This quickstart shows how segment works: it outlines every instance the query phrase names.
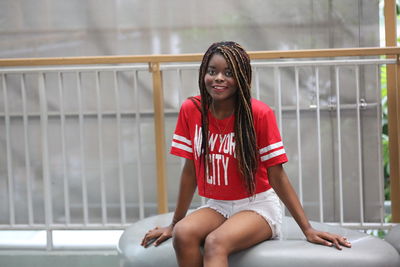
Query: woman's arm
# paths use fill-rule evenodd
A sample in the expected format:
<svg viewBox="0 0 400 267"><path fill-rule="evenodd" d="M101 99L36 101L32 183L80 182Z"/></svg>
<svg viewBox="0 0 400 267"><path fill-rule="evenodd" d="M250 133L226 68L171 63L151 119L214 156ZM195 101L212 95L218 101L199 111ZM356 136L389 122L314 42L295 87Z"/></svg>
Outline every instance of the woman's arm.
<svg viewBox="0 0 400 267"><path fill-rule="evenodd" d="M305 235L308 241L324 245L329 246L335 245L337 249L341 249L341 245L348 247L351 247L351 245L346 238L338 235L325 232L318 231L312 228L301 204L294 189L291 184L285 171L284 170L283 166L280 164L268 168L268 173L269 181L271 185L277 194L288 209L294 218Z"/></svg>
<svg viewBox="0 0 400 267"><path fill-rule="evenodd" d="M170 224L173 226L185 216L192 200L195 191L197 186L197 182L196 177L195 168L193 160L186 159L182 172L181 177L179 190L177 202L172 223Z"/></svg>
<svg viewBox="0 0 400 267"><path fill-rule="evenodd" d="M193 160L186 159L181 175L179 191L176 207L174 214L173 219L170 225L166 227L157 227L147 232L141 243L142 246L147 247L154 241L154 245L156 246L168 239L172 236L173 226L174 228L175 224L185 217L188 210L194 194L197 185L195 169Z"/></svg>

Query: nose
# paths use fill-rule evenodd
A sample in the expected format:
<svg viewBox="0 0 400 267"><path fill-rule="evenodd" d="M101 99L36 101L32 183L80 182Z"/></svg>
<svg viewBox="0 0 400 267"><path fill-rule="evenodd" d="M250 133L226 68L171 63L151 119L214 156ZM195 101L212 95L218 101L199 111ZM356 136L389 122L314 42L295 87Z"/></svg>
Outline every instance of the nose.
<svg viewBox="0 0 400 267"><path fill-rule="evenodd" d="M215 81L223 81L224 80L224 76L222 72L218 72L220 73L217 73L215 77Z"/></svg>

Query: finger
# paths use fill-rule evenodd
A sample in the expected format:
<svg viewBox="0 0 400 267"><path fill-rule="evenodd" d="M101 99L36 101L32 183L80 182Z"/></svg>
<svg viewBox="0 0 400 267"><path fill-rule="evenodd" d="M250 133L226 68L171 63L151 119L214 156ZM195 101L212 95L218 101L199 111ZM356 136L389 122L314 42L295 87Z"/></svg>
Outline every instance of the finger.
<svg viewBox="0 0 400 267"><path fill-rule="evenodd" d="M351 243L348 241L346 237L342 237L339 239L339 243L342 245L350 248L351 247Z"/></svg>
<svg viewBox="0 0 400 267"><path fill-rule="evenodd" d="M142 246L146 246L145 245L148 241L149 239L148 234L146 234L141 243Z"/></svg>
<svg viewBox="0 0 400 267"><path fill-rule="evenodd" d="M152 230L149 230L149 232L148 230L144 236L144 238L143 238L141 243L142 245L146 243L146 239L147 241L149 237L150 234L151 236Z"/></svg>
<svg viewBox="0 0 400 267"><path fill-rule="evenodd" d="M141 245L145 247L147 247L158 237L157 234L151 231L149 231L145 236L143 240L142 239L142 243Z"/></svg>
<svg viewBox="0 0 400 267"><path fill-rule="evenodd" d="M327 233L325 233L324 239L331 241L336 248L340 250L342 250L342 247L340 245L342 238L341 236L333 234Z"/></svg>
<svg viewBox="0 0 400 267"><path fill-rule="evenodd" d="M326 239L324 238L319 237L321 236L316 236L314 240L313 240L314 242L322 245L329 246L331 247L333 244Z"/></svg>
<svg viewBox="0 0 400 267"><path fill-rule="evenodd" d="M145 243L147 237L147 233L146 233L141 242L142 247Z"/></svg>
<svg viewBox="0 0 400 267"><path fill-rule="evenodd" d="M164 234L162 234L154 243L155 246L157 246L166 240L170 238L170 237Z"/></svg>
<svg viewBox="0 0 400 267"><path fill-rule="evenodd" d="M351 247L351 243L349 242L347 238L339 235L334 235L334 236L336 239L339 245L341 245L349 248Z"/></svg>
<svg viewBox="0 0 400 267"><path fill-rule="evenodd" d="M156 237L149 237L149 239L148 237L143 245L145 248L149 247L156 239Z"/></svg>
<svg viewBox="0 0 400 267"><path fill-rule="evenodd" d="M333 243L337 249L342 250L342 247L340 246L337 238L333 238L332 242L333 240Z"/></svg>

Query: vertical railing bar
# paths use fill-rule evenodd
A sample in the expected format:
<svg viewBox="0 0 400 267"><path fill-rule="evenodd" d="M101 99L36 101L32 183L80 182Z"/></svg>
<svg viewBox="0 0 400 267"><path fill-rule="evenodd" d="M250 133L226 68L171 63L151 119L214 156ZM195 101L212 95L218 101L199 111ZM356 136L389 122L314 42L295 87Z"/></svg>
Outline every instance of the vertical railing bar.
<svg viewBox="0 0 400 267"><path fill-rule="evenodd" d="M339 67L335 65L336 90L337 106L336 108L337 122L338 154L338 163L339 185L339 200L340 220L340 224L343 224L344 220L343 219L343 183L342 162L342 151L341 147L342 143L341 138L341 113L340 92L340 88L339 79L340 81Z"/></svg>
<svg viewBox="0 0 400 267"><path fill-rule="evenodd" d="M280 74L280 70L278 67L274 67L274 82L275 94L274 105L276 108L275 113L277 117L278 127L282 137L283 137L282 126L282 114L281 95L281 87ZM282 214L285 215L286 211L285 207L280 199L280 201L282 209Z"/></svg>
<svg viewBox="0 0 400 267"><path fill-rule="evenodd" d="M388 135L389 141L388 148L389 152L390 180L391 215L391 221L393 222L400 223L400 109L399 79L400 71L399 53L395 55L388 55L387 58L396 59L396 63L393 65L389 64L386 66L387 70L387 103ZM385 31L385 46L397 46L398 42L397 31L397 1L391 0L385 0L384 3Z"/></svg>
<svg viewBox="0 0 400 267"><path fill-rule="evenodd" d="M141 156L142 154L141 143L142 145L141 127L140 103L138 83L138 71L134 71L134 91L136 102L136 122L137 140L136 138L137 144L137 160L138 190L139 211L139 215L140 219L144 219L144 200L143 187L142 170L141 165L142 167Z"/></svg>
<svg viewBox="0 0 400 267"><path fill-rule="evenodd" d="M153 97L154 119L154 132L156 152L155 154L157 179L156 183L157 185L157 203L158 213L168 213L168 202L167 179L165 142L165 133L164 98L163 85L162 72L160 68L160 62L149 62L149 71L151 72L153 85Z"/></svg>
<svg viewBox="0 0 400 267"><path fill-rule="evenodd" d="M81 74L78 70L76 73L77 77L77 88L78 106L78 110L79 116L78 114L79 122L79 135L80 145L81 167L82 191L83 213L83 217L84 223L86 226L89 222L88 213L88 200L87 191L86 170L86 166L84 148L84 128L83 105L82 97L81 80Z"/></svg>
<svg viewBox="0 0 400 267"><path fill-rule="evenodd" d="M179 85L178 86L178 108L180 108L182 104L183 100L183 82L182 73L182 69L177 69L178 81ZM181 157L179 160L180 160L180 165L181 169L183 169L186 159L185 159ZM200 197L201 205L201 206L205 205L206 201L205 197Z"/></svg>
<svg viewBox="0 0 400 267"><path fill-rule="evenodd" d="M25 74L23 74L22 73L20 82L21 82L22 109L23 115L24 136L25 152L26 181L27 185L27 194L28 216L28 220L30 226L34 223L33 215L32 192L32 179L31 175L30 152L29 148L28 129L28 123L27 106L26 93Z"/></svg>
<svg viewBox="0 0 400 267"><path fill-rule="evenodd" d="M282 105L281 100L282 102L281 95L281 78L280 71L279 67L274 67L274 71L275 89L275 105L277 105L277 109L276 111L278 123L278 127L281 134L283 137L282 126Z"/></svg>
<svg viewBox="0 0 400 267"><path fill-rule="evenodd" d="M69 178L67 172L68 172L67 165L66 147L65 124L65 120L64 97L63 74L59 71L57 75L58 81L59 96L60 116L61 138L62 159L63 169L63 179L64 193L64 197L65 221L67 225L71 223L70 212L70 205L69 182Z"/></svg>
<svg viewBox="0 0 400 267"><path fill-rule="evenodd" d="M2 81L4 101L5 123L6 144L7 164L8 186L8 196L9 218L9 222L11 226L15 225L15 216L14 195L14 188L12 162L11 139L11 135L10 131L11 127L10 117L8 103L8 99L6 79L6 74L2 74Z"/></svg>
<svg viewBox="0 0 400 267"><path fill-rule="evenodd" d="M182 98L183 92L182 94L183 88L182 71L181 69L177 69L178 81L178 108L181 107L183 100L183 96ZM184 158L180 158L181 169L183 168L185 161L185 159Z"/></svg>
<svg viewBox="0 0 400 267"><path fill-rule="evenodd" d="M51 251L53 248L53 231L49 229L47 230L46 231L46 249L47 251Z"/></svg>
<svg viewBox="0 0 400 267"><path fill-rule="evenodd" d="M259 69L256 67L254 67L255 76L256 90L256 99L260 100L260 84L259 73Z"/></svg>
<svg viewBox="0 0 400 267"><path fill-rule="evenodd" d="M298 175L299 191L298 193L301 204L303 204L303 189L302 168L302 158L301 139L301 135L300 114L300 105L299 84L299 71L298 67L294 67L295 73L295 80L296 100L296 114L297 134L297 138L298 158Z"/></svg>
<svg viewBox="0 0 400 267"><path fill-rule="evenodd" d="M149 70L152 74L153 90L154 123L155 145L156 150L155 157L156 162L157 182L157 201L158 213L168 213L168 199L167 184L166 161L165 154L166 156L165 139L165 123L164 98L162 72L160 69L160 62L149 62Z"/></svg>
<svg viewBox="0 0 400 267"><path fill-rule="evenodd" d="M126 209L125 186L124 177L123 162L122 143L121 124L121 116L120 103L119 86L117 73L114 69L113 74L114 86L114 90L116 105L116 117L118 142L117 146L118 152L118 175L119 181L120 201L121 223L124 224L126 223Z"/></svg>
<svg viewBox="0 0 400 267"><path fill-rule="evenodd" d="M316 102L317 124L317 134L318 166L318 188L319 206L320 222L323 222L324 220L323 199L324 201L323 194L323 189L322 168L322 154L321 127L321 120L320 113L321 109L320 104L320 97L319 76L319 68L315 66L315 75L316 97Z"/></svg>
<svg viewBox="0 0 400 267"><path fill-rule="evenodd" d="M384 184L382 154L382 123L381 125L382 120L381 93L381 69L380 65L375 65L376 69L376 102L380 104L377 105L377 143L381 145L378 146L378 160L380 161L378 165L379 181L378 185L379 187L379 200L381 204L381 208L380 212L381 216L381 225L383 225L385 221L384 222L385 217L384 196Z"/></svg>
<svg viewBox="0 0 400 267"><path fill-rule="evenodd" d="M100 182L100 189L101 205L102 223L103 225L107 224L107 203L105 186L104 169L103 141L102 128L103 128L102 113L102 106L99 81L100 83L100 72L96 70L95 75L95 83L96 97L97 119L98 140L99 154L99 160Z"/></svg>
<svg viewBox="0 0 400 267"><path fill-rule="evenodd" d="M179 107L181 106L183 98L183 92L182 94L183 89L183 85L182 70L180 69L175 70L177 71L178 81L178 101Z"/></svg>
<svg viewBox="0 0 400 267"><path fill-rule="evenodd" d="M357 64L355 67L356 74L355 76L356 82L356 95L357 107L356 111L357 121L357 132L358 160L359 190L360 200L359 198L360 204L360 222L362 226L364 223L364 205L363 184L363 178L362 157L362 146L361 137L362 139L361 132L361 120L360 107L361 109L360 100L360 68Z"/></svg>
<svg viewBox="0 0 400 267"><path fill-rule="evenodd" d="M41 130L42 160L43 176L44 194L45 216L45 222L47 234L47 250L51 250L53 245L52 242L51 233L50 226L53 222L52 205L52 193L50 171L49 153L48 140L48 116L47 101L45 80L46 80L45 74L41 72L38 77L39 89L40 113Z"/></svg>

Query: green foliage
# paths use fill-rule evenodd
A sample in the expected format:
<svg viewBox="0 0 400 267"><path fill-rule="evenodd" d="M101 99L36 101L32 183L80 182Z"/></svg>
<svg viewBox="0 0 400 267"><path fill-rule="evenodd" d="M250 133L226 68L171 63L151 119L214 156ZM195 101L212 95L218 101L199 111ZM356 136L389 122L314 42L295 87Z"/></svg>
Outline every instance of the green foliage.
<svg viewBox="0 0 400 267"><path fill-rule="evenodd" d="M363 232L379 238L384 239L388 233L388 230L378 229L370 229ZM391 221L391 214L385 216L385 223L390 223Z"/></svg>
<svg viewBox="0 0 400 267"><path fill-rule="evenodd" d="M382 65L380 70L381 76L380 75L381 83L381 94L382 116L383 114L382 121L382 136L383 158L384 170L385 200L390 200L390 178L389 180L390 174L389 149L388 126L388 116L387 93L387 78L386 65Z"/></svg>
<svg viewBox="0 0 400 267"><path fill-rule="evenodd" d="M377 231L377 237L382 238L380 239L384 239L387 233L387 231L381 229Z"/></svg>
<svg viewBox="0 0 400 267"><path fill-rule="evenodd" d="M392 216L393 215L389 214L385 216L385 223L389 223L392 222Z"/></svg>

